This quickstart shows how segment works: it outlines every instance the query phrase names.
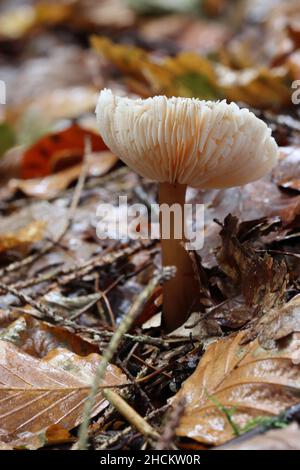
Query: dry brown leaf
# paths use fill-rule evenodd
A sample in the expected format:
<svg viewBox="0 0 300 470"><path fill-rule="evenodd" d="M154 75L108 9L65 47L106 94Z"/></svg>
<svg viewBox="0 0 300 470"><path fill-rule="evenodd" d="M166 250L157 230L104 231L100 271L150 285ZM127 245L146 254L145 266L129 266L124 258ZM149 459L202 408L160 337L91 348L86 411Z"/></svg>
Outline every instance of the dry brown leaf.
<svg viewBox="0 0 300 470"><path fill-rule="evenodd" d="M83 166L79 164L43 178L38 178L26 180L14 179L9 182L9 187L13 190L20 190L28 196L46 200L56 196L65 189L75 180L79 177ZM108 172L117 163L118 158L109 151L104 151L98 154L94 154L90 156L88 164L88 176L101 176Z"/></svg>
<svg viewBox="0 0 300 470"><path fill-rule="evenodd" d="M0 253L9 250L15 249L22 248L30 244L41 240L44 234L46 223L43 221L34 221L19 230L15 233L7 233L0 236Z"/></svg>
<svg viewBox="0 0 300 470"><path fill-rule="evenodd" d="M55 350L42 360L37 359L21 351L14 345L8 342L0 341L0 396L1 406L0 439L6 443L17 442L20 446L23 439L27 446L37 446L36 437L50 426L56 424L62 425L66 430L70 430L80 423L85 400L89 392L96 368L101 357L95 353L85 357L80 357L69 351L61 349ZM125 382L125 377L117 367L109 364L103 384L108 385L118 385ZM92 415L96 415L106 407L107 403L99 392L97 396Z"/></svg>
<svg viewBox="0 0 300 470"><path fill-rule="evenodd" d="M252 243L247 241L241 243L238 237L238 219L229 214L225 219L223 227L220 233L222 240L222 245L217 254L217 259L220 267L234 283L240 286L246 305L258 305L262 310L273 307L276 303L280 303L284 297L287 278L287 268L284 261L279 262L268 255L261 256L255 252Z"/></svg>
<svg viewBox="0 0 300 470"><path fill-rule="evenodd" d="M299 427L297 423L292 423L287 427L283 429L270 430L263 435L259 435L236 444L232 443L225 446L219 450L300 450L300 431Z"/></svg>
<svg viewBox="0 0 300 470"><path fill-rule="evenodd" d="M14 344L24 352L38 358L42 358L55 348L65 348L81 356L85 356L99 351L98 347L81 338L79 334L75 334L65 328L59 326L55 326L34 318L30 314L25 314L18 318L14 318L10 321L6 317L0 318L0 328L5 327L0 330L0 340L8 341ZM13 310L9 316L13 317ZM9 323L7 326L7 319Z"/></svg>
<svg viewBox="0 0 300 470"><path fill-rule="evenodd" d="M273 181L279 186L285 189L291 189L300 192L300 149L297 147L281 147L281 158L279 163L273 171Z"/></svg>
<svg viewBox="0 0 300 470"><path fill-rule="evenodd" d="M300 332L300 295L296 295L292 300L281 307L276 309L273 309L264 316L255 328L258 333L258 339L261 346L268 350L276 347L276 342L294 332Z"/></svg>
<svg viewBox="0 0 300 470"><path fill-rule="evenodd" d="M245 426L257 418L275 416L283 412L286 408L299 402L300 380L300 334L295 333L285 346L268 351L261 348L257 340L240 346L246 332L240 333L215 342L208 347L196 370L184 384L173 400L174 406L180 399L185 399L186 405L185 411L177 431L177 435L191 438L197 441L215 445L219 445L233 438L235 434L233 427L241 432Z"/></svg>

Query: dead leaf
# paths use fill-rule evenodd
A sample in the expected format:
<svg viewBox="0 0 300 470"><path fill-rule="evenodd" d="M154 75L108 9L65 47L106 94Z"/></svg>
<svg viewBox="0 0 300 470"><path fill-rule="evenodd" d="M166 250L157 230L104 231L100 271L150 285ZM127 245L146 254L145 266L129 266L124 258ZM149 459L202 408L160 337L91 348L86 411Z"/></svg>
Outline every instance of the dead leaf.
<svg viewBox="0 0 300 470"><path fill-rule="evenodd" d="M166 57L162 60L158 60L140 48L119 44L115 44L107 38L97 36L92 36L91 42L95 50L100 53L120 70L122 74L130 80L130 85L137 94L141 91L140 82L142 81L145 86L145 93L149 95L162 94L169 96L178 96L195 97L203 99L216 99L224 97L231 101L239 101L258 108L272 107L276 108L285 105L289 105L291 101L291 85L288 71L281 68L270 68L261 66L239 70L235 70L214 62L203 56L194 52L181 52L174 57ZM137 89L133 88L137 80Z"/></svg>
<svg viewBox="0 0 300 470"><path fill-rule="evenodd" d="M190 96L201 97L205 99L220 97L220 93L216 85L216 75L212 63L207 59L201 56L191 52L183 52L179 54L174 58L168 57L159 62L150 56L147 52L140 48L112 43L108 38L93 36L90 41L95 50L103 55L110 61L126 76L131 77L143 82L148 88L148 95L159 94L164 94L168 96Z"/></svg>
<svg viewBox="0 0 300 470"><path fill-rule="evenodd" d="M23 158L24 148L23 146L15 146L6 151L3 155L0 160L0 183L4 185L12 178L19 178L20 176L21 163Z"/></svg>
<svg viewBox="0 0 300 470"><path fill-rule="evenodd" d="M255 305L259 305L261 309L271 308L274 304L281 302L284 297L287 278L287 268L284 261L279 262L269 255L260 256L253 248L251 242L246 241L242 244L238 238L238 219L229 215L225 218L223 227L220 233L222 240L222 245L217 254L217 260L222 271L226 273L235 284L240 286L246 305L250 306Z"/></svg>
<svg viewBox="0 0 300 470"><path fill-rule="evenodd" d="M82 161L85 144L85 139L89 138L91 142L91 148L93 152L98 152L108 149L101 138L95 133L81 127L76 123L62 131L46 135L39 140L31 147L25 151L22 162L21 171L21 178L26 179L41 177L47 176L58 171Z"/></svg>
<svg viewBox="0 0 300 470"><path fill-rule="evenodd" d="M265 433L261 435L256 436L238 443L234 443L223 446L219 450L272 450L276 451L281 450L300 450L300 431L299 427L297 423L293 423L283 429L278 429L270 430Z"/></svg>
<svg viewBox="0 0 300 470"><path fill-rule="evenodd" d="M1 414L0 435L3 442L10 443L17 441L19 446L24 438L28 447L32 438L36 447L36 436L53 424L61 424L67 431L78 425L81 421L83 406L91 385L95 371L100 359L100 355L92 354L83 358L63 349L52 351L51 355L41 360L28 355L9 342L0 341L0 395L2 403ZM117 367L110 365L107 370L104 382L107 385L115 385L124 383L126 379ZM99 391L92 415L94 416L106 408L107 404Z"/></svg>
<svg viewBox="0 0 300 470"><path fill-rule="evenodd" d="M215 336L219 336L223 333L217 322L213 319L206 319L200 318L204 315L197 312L193 312L190 316L185 323L175 330L168 335L174 337L178 337L205 338Z"/></svg>
<svg viewBox="0 0 300 470"><path fill-rule="evenodd" d="M266 349L271 349L276 347L278 341L294 332L300 332L300 295L297 295L289 302L279 308L273 309L264 316L258 323L255 328L258 334L258 340L261 346Z"/></svg>
<svg viewBox="0 0 300 470"><path fill-rule="evenodd" d="M284 411L288 407L299 402L299 383L300 335L295 333L285 347L273 349L268 351L261 348L257 340L247 344L240 345L245 333L241 332L236 335L216 341L208 347L196 370L186 381L171 403L176 406L177 401L184 399L186 404L185 410L177 431L177 435L191 438L197 441L215 445L219 445L231 439L238 433L242 433L244 428L249 422L262 417L276 416Z"/></svg>
<svg viewBox="0 0 300 470"><path fill-rule="evenodd" d="M63 426L59 425L52 425L47 428L47 429L45 433L46 443L46 445L56 445L64 443L66 443L74 441L74 437L70 434L68 430L66 430Z"/></svg>
<svg viewBox="0 0 300 470"><path fill-rule="evenodd" d="M35 24L36 17L34 8L28 5L21 5L19 8L11 9L6 12L1 14L0 27L0 37L7 39L17 39L25 35L28 31L32 29Z"/></svg>
<svg viewBox="0 0 300 470"><path fill-rule="evenodd" d="M54 326L46 322L33 318L30 314L25 314L20 317L12 321L4 317L1 323L0 340L8 341L14 344L24 352L38 358L43 358L51 351L58 348L66 348L70 351L81 356L87 356L88 354L95 353L99 351L98 347L81 338L81 336L70 331L63 327L58 326ZM12 317L12 312L10 316Z"/></svg>
<svg viewBox="0 0 300 470"><path fill-rule="evenodd" d="M133 26L135 21L135 13L126 3L121 0L101 0L101 2L93 0L82 0L75 5L71 21L75 27L80 27L84 29L89 28L94 28L107 27L117 29L128 28Z"/></svg>
<svg viewBox="0 0 300 470"><path fill-rule="evenodd" d="M78 164L70 167L51 175L41 178L28 179L24 180L20 179L12 179L9 183L9 188L14 191L19 190L29 197L48 200L56 196L78 178L82 170L82 164ZM89 156L87 167L88 167L88 176L100 176L105 174L110 171L117 162L118 158L108 151L104 151L97 154L93 154Z"/></svg>
<svg viewBox="0 0 300 470"><path fill-rule="evenodd" d="M44 221L36 221L30 223L24 227L20 229L15 233L8 233L0 235L0 253L8 250L24 248L26 246L39 241L43 238L44 233L46 224Z"/></svg>
<svg viewBox="0 0 300 470"><path fill-rule="evenodd" d="M273 171L273 179L276 184L281 187L285 189L289 189L294 190L300 192L300 149L296 147L281 147L282 157L279 162L279 163Z"/></svg>

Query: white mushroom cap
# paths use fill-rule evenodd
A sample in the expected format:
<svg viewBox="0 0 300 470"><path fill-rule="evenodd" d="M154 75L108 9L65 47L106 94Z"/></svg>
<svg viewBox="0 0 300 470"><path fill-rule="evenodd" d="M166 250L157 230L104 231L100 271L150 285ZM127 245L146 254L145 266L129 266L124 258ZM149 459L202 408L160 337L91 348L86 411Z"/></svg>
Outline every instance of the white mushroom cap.
<svg viewBox="0 0 300 470"><path fill-rule="evenodd" d="M100 133L107 146L132 169L141 175L155 181L185 184L193 187L210 188L222 188L242 185L260 178L274 166L278 157L278 147L267 125L247 109L241 109L234 103L204 101L196 99L157 96L143 100L116 96L109 90L101 90L96 111Z"/></svg>

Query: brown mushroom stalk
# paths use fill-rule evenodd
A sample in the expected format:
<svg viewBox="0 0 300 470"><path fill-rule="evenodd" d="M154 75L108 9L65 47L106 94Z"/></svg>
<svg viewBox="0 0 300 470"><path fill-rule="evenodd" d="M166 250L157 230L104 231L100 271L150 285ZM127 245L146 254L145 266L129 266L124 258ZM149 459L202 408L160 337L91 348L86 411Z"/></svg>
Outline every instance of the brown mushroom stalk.
<svg viewBox="0 0 300 470"><path fill-rule="evenodd" d="M183 210L187 186L204 190L240 186L260 178L270 171L277 161L279 152L277 145L267 125L247 109L238 107L235 103L217 102L186 98L157 96L143 100L117 96L109 90L101 90L96 111L100 134L106 145L132 169L140 175L160 184L159 196L160 204L166 203L169 207L177 202ZM193 271L192 261L184 246L184 230L180 235L176 234L176 224L173 219L169 237L161 237L163 265L176 266L177 272L175 278L166 283L163 289L163 322L167 332L183 323L189 314L197 310L200 294L200 290ZM164 220L161 215L161 234Z"/></svg>
<svg viewBox="0 0 300 470"><path fill-rule="evenodd" d="M167 204L170 208L174 204L180 204L182 217L180 223L181 229L178 234L183 235L179 238L175 238L176 235L175 218L173 213L170 214L170 238L163 239L162 232L163 221L160 219L161 235L162 259L163 266L176 266L176 273L174 277L163 285L163 324L166 331L169 332L177 328L185 321L192 310L197 308L199 301L200 287L196 279L191 258L184 246L185 242L184 231L185 224L184 215L184 208L186 192L186 185L167 183L160 183L159 192L159 204ZM161 211L159 216L162 217Z"/></svg>

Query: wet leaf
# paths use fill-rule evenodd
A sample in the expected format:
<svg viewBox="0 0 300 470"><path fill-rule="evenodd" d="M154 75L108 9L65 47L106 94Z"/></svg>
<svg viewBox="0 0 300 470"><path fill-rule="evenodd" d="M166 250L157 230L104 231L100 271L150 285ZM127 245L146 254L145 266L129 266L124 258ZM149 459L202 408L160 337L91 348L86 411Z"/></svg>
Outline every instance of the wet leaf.
<svg viewBox="0 0 300 470"><path fill-rule="evenodd" d="M265 433L261 435L256 436L235 444L234 442L221 448L227 450L272 450L276 451L281 450L300 450L300 431L299 427L297 423L293 423L283 429L278 429L270 430Z"/></svg>
<svg viewBox="0 0 300 470"><path fill-rule="evenodd" d="M47 428L47 429L45 433L46 443L46 445L56 445L60 444L74 441L74 437L70 434L68 430L66 430L63 426L59 425L52 425Z"/></svg>
<svg viewBox="0 0 300 470"><path fill-rule="evenodd" d="M279 308L273 309L264 316L258 323L255 328L258 334L258 339L261 346L267 349L271 349L276 347L278 341L286 337L294 332L300 332L300 295L297 295L289 302Z"/></svg>
<svg viewBox="0 0 300 470"><path fill-rule="evenodd" d="M67 430L72 429L80 423L84 402L87 396L100 356L95 353L84 358L62 349L55 350L43 360L37 359L22 352L12 344L8 342L0 341L0 395L2 403L1 414L0 434L3 442L10 443L17 441L21 444L23 437L28 447L32 436L33 447L36 447L36 436L53 424L60 424ZM110 365L107 370L104 382L107 386L124 383L125 378L117 367ZM99 391L93 411L94 416L106 407L107 403Z"/></svg>
<svg viewBox="0 0 300 470"><path fill-rule="evenodd" d="M241 332L236 335L215 342L208 347L196 370L186 381L171 403L175 405L180 399L185 399L186 405L184 413L177 431L177 435L188 437L197 441L215 445L221 444L231 439L236 435L242 433L248 422L258 418L278 415L288 407L298 402L299 390L300 335L295 333L289 342L282 348L277 348L267 351L261 348L257 340L244 345L240 345L245 333Z"/></svg>
<svg viewBox="0 0 300 470"><path fill-rule="evenodd" d="M89 354L98 352L98 348L94 345L80 337L80 335L74 333L63 327L51 325L49 323L33 318L30 314L25 314L6 325L4 320L0 323L0 327L4 327L0 331L0 339L11 342L24 352L38 358L42 358L54 349L61 348L65 348L72 352L81 356L85 356Z"/></svg>

